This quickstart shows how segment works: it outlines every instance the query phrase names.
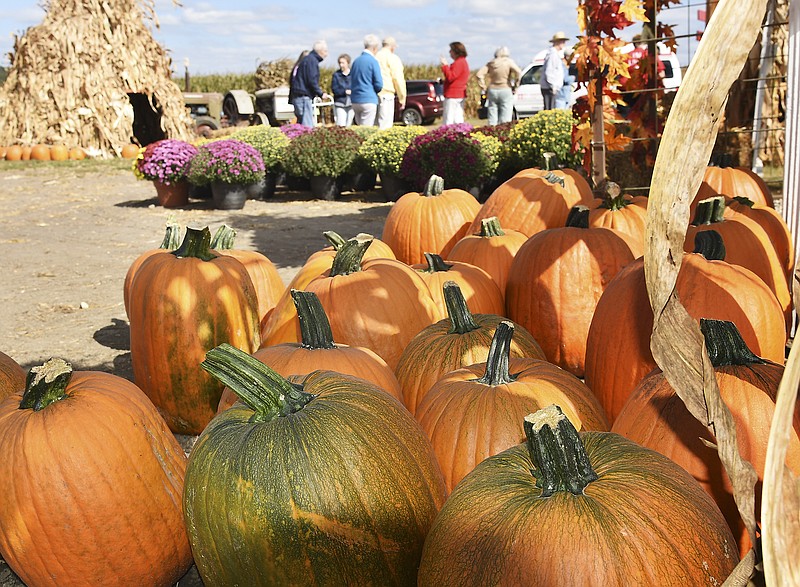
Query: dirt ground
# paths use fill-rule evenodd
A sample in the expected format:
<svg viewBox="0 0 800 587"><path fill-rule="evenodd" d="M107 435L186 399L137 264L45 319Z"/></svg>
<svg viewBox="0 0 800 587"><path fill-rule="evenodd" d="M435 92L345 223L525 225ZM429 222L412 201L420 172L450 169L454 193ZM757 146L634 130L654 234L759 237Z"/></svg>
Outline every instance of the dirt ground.
<svg viewBox="0 0 800 587"><path fill-rule="evenodd" d="M127 269L138 255L161 244L167 220L198 228L209 226L212 231L224 223L237 230L237 248L257 250L273 260L286 284L310 254L328 244L321 233L333 229L347 238L363 231L379 237L390 205L384 202L380 192L346 193L336 202L313 200L308 193L278 190L274 199L267 201L248 200L243 210L227 211L214 209L210 200L192 200L186 208L169 210L157 205L152 183L138 180L121 164L86 166L30 163L24 167L0 161L0 336L0 350L28 369L56 355L69 361L78 370L101 370L132 380L128 325L123 304L123 282ZM0 587L23 585L0 558ZM179 584L183 587L201 585L194 570Z"/></svg>

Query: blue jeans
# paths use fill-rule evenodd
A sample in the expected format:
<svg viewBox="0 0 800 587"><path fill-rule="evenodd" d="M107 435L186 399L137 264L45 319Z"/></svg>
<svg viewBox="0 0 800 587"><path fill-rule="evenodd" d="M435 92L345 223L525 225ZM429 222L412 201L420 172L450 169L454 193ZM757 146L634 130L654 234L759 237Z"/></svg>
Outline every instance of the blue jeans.
<svg viewBox="0 0 800 587"><path fill-rule="evenodd" d="M293 97L293 105L298 124L309 127L314 127L314 109L311 98L306 96Z"/></svg>
<svg viewBox="0 0 800 587"><path fill-rule="evenodd" d="M489 125L494 125L511 121L513 113L513 94L511 88L503 88L495 89L489 88L487 94L487 119Z"/></svg>

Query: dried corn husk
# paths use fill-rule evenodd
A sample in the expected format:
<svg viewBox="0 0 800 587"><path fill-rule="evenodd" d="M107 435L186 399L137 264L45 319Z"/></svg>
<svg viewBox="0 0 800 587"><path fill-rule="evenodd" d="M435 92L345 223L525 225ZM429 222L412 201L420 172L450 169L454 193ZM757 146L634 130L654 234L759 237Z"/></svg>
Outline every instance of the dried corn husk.
<svg viewBox="0 0 800 587"><path fill-rule="evenodd" d="M291 59L285 57L277 60L260 62L254 75L255 85L256 89L266 89L289 85L290 76L294 63Z"/></svg>

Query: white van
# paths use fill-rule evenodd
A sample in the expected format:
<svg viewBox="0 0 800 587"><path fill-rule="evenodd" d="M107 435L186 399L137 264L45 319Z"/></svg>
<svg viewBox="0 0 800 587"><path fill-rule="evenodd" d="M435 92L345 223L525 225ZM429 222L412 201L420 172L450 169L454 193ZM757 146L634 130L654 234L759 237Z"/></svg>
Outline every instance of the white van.
<svg viewBox="0 0 800 587"><path fill-rule="evenodd" d="M523 68L519 83L515 91L514 118L520 118L529 117L543 109L543 101L539 81L546 50L537 54L532 62ZM682 74L681 67L676 54L668 49L664 44L658 42L659 55L665 67L665 75L662 82L666 92L676 91L682 80ZM586 89L574 83L572 95L573 102L579 97L586 94ZM634 45L630 43L621 48L620 52L626 54L634 49Z"/></svg>

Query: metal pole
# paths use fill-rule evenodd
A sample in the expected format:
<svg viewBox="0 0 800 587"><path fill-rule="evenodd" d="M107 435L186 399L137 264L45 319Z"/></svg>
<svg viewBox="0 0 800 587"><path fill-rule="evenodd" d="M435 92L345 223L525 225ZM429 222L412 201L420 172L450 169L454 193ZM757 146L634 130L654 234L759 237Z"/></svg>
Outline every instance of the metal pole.
<svg viewBox="0 0 800 587"><path fill-rule="evenodd" d="M793 237L795 252L800 246L799 235L798 231L800 227L800 203L797 196L800 185L800 131L798 117L800 113L800 4L795 0L790 3L789 10L789 25L787 68L786 115L784 170L782 204L781 211ZM793 288L797 288L796 265L791 284ZM793 328L792 336L796 335ZM793 327L797 321L793 320Z"/></svg>

